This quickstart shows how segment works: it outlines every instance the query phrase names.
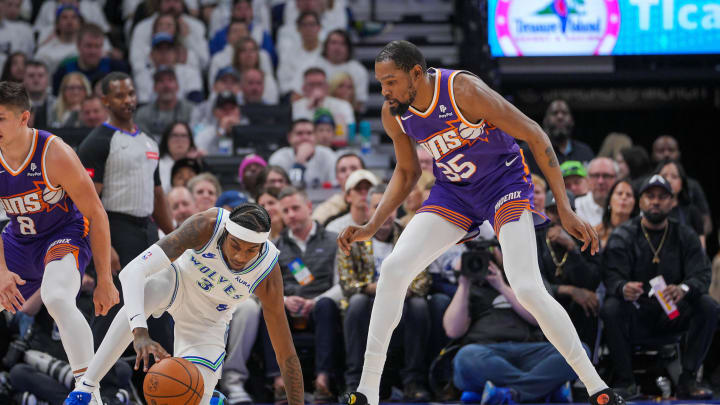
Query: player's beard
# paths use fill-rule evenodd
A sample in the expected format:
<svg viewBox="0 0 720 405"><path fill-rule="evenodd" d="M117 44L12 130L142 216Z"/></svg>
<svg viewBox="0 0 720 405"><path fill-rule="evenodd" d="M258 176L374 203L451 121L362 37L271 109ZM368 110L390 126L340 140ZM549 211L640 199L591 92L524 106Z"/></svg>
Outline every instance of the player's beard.
<svg viewBox="0 0 720 405"><path fill-rule="evenodd" d="M392 100L398 103L396 107L390 107L390 112L392 115L399 116L404 115L408 110L411 104L414 102L417 92L413 85L408 90L409 97L407 102L403 103L396 99ZM389 100L391 99L386 99Z"/></svg>

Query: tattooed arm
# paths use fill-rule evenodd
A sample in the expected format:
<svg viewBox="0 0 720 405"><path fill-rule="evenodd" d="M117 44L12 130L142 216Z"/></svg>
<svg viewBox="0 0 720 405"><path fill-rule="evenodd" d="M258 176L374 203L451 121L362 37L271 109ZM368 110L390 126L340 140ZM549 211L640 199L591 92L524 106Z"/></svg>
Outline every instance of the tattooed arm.
<svg viewBox="0 0 720 405"><path fill-rule="evenodd" d="M501 129L512 137L527 142L557 201L559 215L564 228L577 239L585 241L582 250L590 247L593 254L599 250L599 242L597 234L593 227L575 215L571 207L565 191L564 183L555 152L548 137L537 123L525 115L510 103L475 76L467 74L458 74L453 83L453 89L456 103L464 117L474 123L484 119Z"/></svg>
<svg viewBox="0 0 720 405"><path fill-rule="evenodd" d="M213 232L218 212L216 208L212 208L203 212L195 214L182 223L182 225L169 234L162 238L157 244L165 253L171 262L177 259L186 249L200 249L208 242Z"/></svg>
<svg viewBox="0 0 720 405"><path fill-rule="evenodd" d="M301 366L293 342L284 306L282 277L280 267L276 264L269 277L254 291L262 303L263 313L271 341L284 382L289 405L302 405L304 401L304 386Z"/></svg>

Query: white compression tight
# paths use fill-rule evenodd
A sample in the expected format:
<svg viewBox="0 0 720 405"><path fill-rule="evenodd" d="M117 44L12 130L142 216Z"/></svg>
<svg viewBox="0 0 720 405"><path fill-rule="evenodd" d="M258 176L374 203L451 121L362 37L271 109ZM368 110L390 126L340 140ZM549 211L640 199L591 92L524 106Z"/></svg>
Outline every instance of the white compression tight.
<svg viewBox="0 0 720 405"><path fill-rule="evenodd" d="M364 366L358 391L366 395L371 405L377 405L379 401L379 386L390 338L401 317L404 298L404 293L417 275L433 261L465 235L465 231L436 215L429 213L421 213L414 216L398 240L392 252L382 263L370 324ZM537 320L546 336L566 359L592 394L608 387L600 378L583 350L576 332L566 312L546 291L540 276L532 214L527 210L518 221L509 223L503 226L500 233L500 243L503 251L505 271L509 281L519 300Z"/></svg>
<svg viewBox="0 0 720 405"><path fill-rule="evenodd" d="M46 266L41 285L41 298L49 313L57 324L63 346L67 355L69 363L75 375L83 374L81 370L86 368L92 359L94 349L92 332L86 319L76 305L76 299L81 283L80 273L77 267L73 254L67 254L62 259L49 262Z"/></svg>

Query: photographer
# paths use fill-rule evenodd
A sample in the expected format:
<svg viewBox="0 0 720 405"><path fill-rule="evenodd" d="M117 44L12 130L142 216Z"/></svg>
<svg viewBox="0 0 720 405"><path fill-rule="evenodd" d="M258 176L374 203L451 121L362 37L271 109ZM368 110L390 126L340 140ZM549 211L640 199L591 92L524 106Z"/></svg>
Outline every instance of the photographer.
<svg viewBox="0 0 720 405"><path fill-rule="evenodd" d="M596 292L601 280L599 257L593 256L586 252L581 252L579 243L565 231L560 224L555 198L550 190L546 195L545 212L551 222L549 227L537 230L536 234L538 250L539 265L543 276L546 280L551 293L567 311L577 331L581 341L589 346L594 347L597 334L598 324L599 301ZM571 206L574 210L573 196L568 192Z"/></svg>
<svg viewBox="0 0 720 405"><path fill-rule="evenodd" d="M533 316L521 306L506 280L502 269L493 261L488 261L487 270L478 268L471 272L462 268L457 290L444 316L443 325L448 336L460 340L462 347L453 360L455 386L463 391L463 400L475 402L484 394L483 402L489 405L497 405L511 401L522 402L550 400L554 402L572 402L569 382L578 378L556 348L546 341ZM464 265L481 258L478 254L474 260L463 259Z"/></svg>

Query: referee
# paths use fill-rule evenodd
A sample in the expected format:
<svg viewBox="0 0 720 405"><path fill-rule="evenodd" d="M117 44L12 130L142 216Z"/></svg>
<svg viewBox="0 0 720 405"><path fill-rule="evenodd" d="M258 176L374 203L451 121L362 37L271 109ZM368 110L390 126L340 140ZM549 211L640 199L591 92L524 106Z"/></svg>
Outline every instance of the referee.
<svg viewBox="0 0 720 405"><path fill-rule="evenodd" d="M138 104L133 82L127 74L113 71L102 80L103 103L109 111L109 120L93 130L79 146L78 155L92 179L109 218L112 247L119 257L121 268L126 265L146 248L158 240L158 226L166 233L170 233L173 229L170 213L160 182L158 166L158 146L152 138L138 129L132 118ZM169 317L149 321L151 336L168 350L172 350L172 331ZM95 347L99 346L116 314L122 306L122 293L121 304L116 306L105 316L96 317L93 323ZM113 281L121 292L119 279L115 273Z"/></svg>

